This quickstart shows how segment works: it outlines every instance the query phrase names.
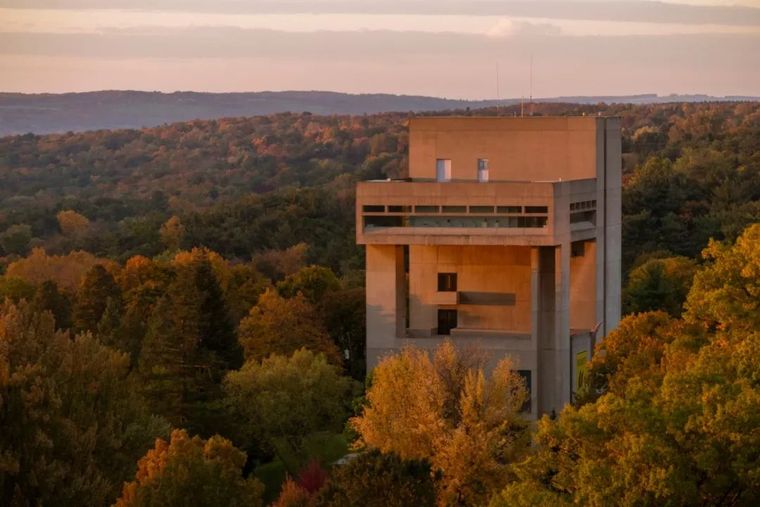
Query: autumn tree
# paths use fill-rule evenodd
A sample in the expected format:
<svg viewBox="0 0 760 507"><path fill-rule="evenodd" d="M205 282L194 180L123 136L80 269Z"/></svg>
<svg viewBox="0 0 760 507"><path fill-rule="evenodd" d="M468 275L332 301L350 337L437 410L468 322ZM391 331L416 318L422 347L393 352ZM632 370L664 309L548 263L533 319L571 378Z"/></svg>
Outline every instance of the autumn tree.
<svg viewBox="0 0 760 507"><path fill-rule="evenodd" d="M614 504L727 505L752 505L760 501L760 440L756 430L760 425L760 387L758 383L760 339L756 321L757 298L752 296L759 279L756 235L760 229L751 225L734 245L713 242L704 253L709 263L698 272L687 299L687 310L682 321L673 319L660 312L627 317L601 344L591 364L591 379L604 379L597 386L600 394L595 401L563 409L556 421L541 419L534 441L534 453L515 469L519 480L502 491L493 505L524 505L528 499L547 499L556 504L569 503L599 506Z"/></svg>
<svg viewBox="0 0 760 507"><path fill-rule="evenodd" d="M8 276L0 276L0 302L7 298L14 302L18 302L22 299L29 300L35 295L36 290L35 285L28 282L20 278Z"/></svg>
<svg viewBox="0 0 760 507"><path fill-rule="evenodd" d="M77 292L72 318L74 327L79 331L96 331L105 311L109 304L120 308L122 301L121 291L112 274L101 265L95 265L85 276Z"/></svg>
<svg viewBox="0 0 760 507"><path fill-rule="evenodd" d="M277 289L280 295L286 298L290 298L295 296L300 293L305 297L308 302L316 307L321 307L323 300L327 293L336 291L340 289L340 282L333 272L328 267L311 265L303 268L287 277L277 284Z"/></svg>
<svg viewBox="0 0 760 507"><path fill-rule="evenodd" d="M48 280L54 281L60 289L73 294L78 288L85 275L96 265L113 266L114 262L98 258L88 252L80 251L71 252L66 255L48 255L42 248L34 248L30 254L25 258L15 261L8 265L5 275L12 278L18 278L36 285Z"/></svg>
<svg viewBox="0 0 760 507"><path fill-rule="evenodd" d="M178 250L181 245L185 230L180 220L177 216L172 216L162 225L159 233L160 235L161 241L166 248L171 251Z"/></svg>
<svg viewBox="0 0 760 507"><path fill-rule="evenodd" d="M253 477L244 478L242 472L246 459L245 453L235 448L229 440L217 435L205 440L197 436L191 438L185 430L174 429L169 442L157 438L154 448L139 460L134 481L124 484L122 495L115 503L115 507L165 507L184 506L213 507L223 505L233 507L254 507L262 505L263 485Z"/></svg>
<svg viewBox="0 0 760 507"><path fill-rule="evenodd" d="M102 345L88 334L71 338L68 333L56 331L53 316L48 312L37 312L27 302L16 305L5 303L0 306L0 448L0 505L103 505L112 501L139 456L143 454L155 437L165 434L169 429L164 422L148 413L129 374L129 358Z"/></svg>
<svg viewBox="0 0 760 507"><path fill-rule="evenodd" d="M38 311L50 311L55 319L55 324L57 329L68 329L72 326L71 319L72 305L67 295L59 291L56 283L48 280L38 286L32 300L32 306Z"/></svg>
<svg viewBox="0 0 760 507"><path fill-rule="evenodd" d="M435 484L430 465L426 460L404 460L391 453L384 454L376 450L370 450L355 457L345 464L335 466L325 487L319 492L316 502L317 506L344 507L360 506L373 507L405 507L411 505L422 507L431 507L436 505L436 495Z"/></svg>
<svg viewBox="0 0 760 507"><path fill-rule="evenodd" d="M350 402L359 388L358 383L342 375L339 368L329 363L323 354L316 354L306 349L299 349L290 356L272 355L262 360L248 360L239 371L230 372L226 377L224 385L229 407L240 424L244 440L250 443L256 441L265 442L275 450L282 460L293 472L298 469L298 463L290 463L282 450L287 450L288 455L299 455L304 438L318 431L340 432L351 410Z"/></svg>
<svg viewBox="0 0 760 507"><path fill-rule="evenodd" d="M331 340L324 327L318 313L302 294L288 299L283 298L274 291L268 290L260 296L258 302L241 322L239 328L239 341L243 348L246 359L262 359L271 354L289 355L303 346L315 352L324 352L331 361L338 364L342 361L340 353Z"/></svg>
<svg viewBox="0 0 760 507"><path fill-rule="evenodd" d="M424 459L429 461L434 472L442 474L437 486L438 504L481 504L510 480L509 466L527 451L527 425L520 412L527 395L522 379L514 372L508 359L501 360L489 377L485 374L482 354L461 352L448 340L436 350L432 360L425 351L409 348L383 360L373 371L372 384L367 394L367 402L362 414L351 422L360 437L360 443L383 452L393 452L403 459Z"/></svg>
<svg viewBox="0 0 760 507"><path fill-rule="evenodd" d="M712 241L702 254L708 265L695 275L692 289L687 298L685 318L688 322L696 323L708 329L730 329L734 328L754 330L760 329L760 224L755 224L748 227L738 239L734 245Z"/></svg>
<svg viewBox="0 0 760 507"><path fill-rule="evenodd" d="M60 230L66 236L74 238L80 237L88 231L91 222L84 215L72 210L61 210L56 216Z"/></svg>

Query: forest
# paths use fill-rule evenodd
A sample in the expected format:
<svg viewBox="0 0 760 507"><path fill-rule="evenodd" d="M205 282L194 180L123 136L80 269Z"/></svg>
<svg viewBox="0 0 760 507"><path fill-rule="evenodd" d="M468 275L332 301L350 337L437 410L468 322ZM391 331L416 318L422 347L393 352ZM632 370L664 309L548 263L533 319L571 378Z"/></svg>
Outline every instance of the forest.
<svg viewBox="0 0 760 507"><path fill-rule="evenodd" d="M760 108L759 102L636 105L535 104L533 115L620 115L623 127L623 321L599 346L590 366L588 385L561 413L530 424L520 413L528 392L506 359L489 373L481 353L444 344L431 356L411 348L389 358L367 375L364 356L363 250L354 244L354 184L360 180L405 177L408 147L404 112L344 117L289 114L178 123L146 129L0 137L0 451L0 505L274 505L278 506L533 505L756 505L760 498ZM438 114L515 115L519 108L445 111Z"/></svg>

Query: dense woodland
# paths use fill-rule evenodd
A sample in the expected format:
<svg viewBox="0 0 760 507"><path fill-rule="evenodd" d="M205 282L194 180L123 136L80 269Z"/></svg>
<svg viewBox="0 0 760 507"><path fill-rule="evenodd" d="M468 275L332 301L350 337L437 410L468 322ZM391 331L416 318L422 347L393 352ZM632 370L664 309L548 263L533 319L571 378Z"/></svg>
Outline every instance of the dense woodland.
<svg viewBox="0 0 760 507"><path fill-rule="evenodd" d="M535 114L609 114L622 116L624 161L624 307L629 315L600 346L590 366L590 382L558 416L530 424L520 414L527 392L507 359L489 373L482 352L442 345L432 357L411 348L385 361L367 379L364 367L363 251L354 245L354 185L358 180L405 176L407 145L404 114L326 117L298 114L181 123L150 129L0 138L0 428L0 504L5 505L382 505L524 505L578 503L590 505L756 505L760 498L760 142L760 104L753 103L637 105L535 105ZM477 114L515 114L504 108Z"/></svg>

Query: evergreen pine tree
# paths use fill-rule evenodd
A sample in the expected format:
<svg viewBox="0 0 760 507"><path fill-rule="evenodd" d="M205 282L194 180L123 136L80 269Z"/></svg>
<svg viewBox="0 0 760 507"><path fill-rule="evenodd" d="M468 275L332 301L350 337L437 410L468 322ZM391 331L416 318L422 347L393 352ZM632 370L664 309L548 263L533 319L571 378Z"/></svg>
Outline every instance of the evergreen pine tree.
<svg viewBox="0 0 760 507"><path fill-rule="evenodd" d="M94 265L86 275L79 288L73 311L73 325L77 331L96 331L108 304L109 298L113 300L113 304L121 306L121 291L114 278L102 265Z"/></svg>
<svg viewBox="0 0 760 507"><path fill-rule="evenodd" d="M218 355L225 363L226 369L238 369L242 363L242 352L238 342L223 292L208 259L206 256L195 259L192 266L196 287L201 300L200 309L199 331L202 346Z"/></svg>
<svg viewBox="0 0 760 507"><path fill-rule="evenodd" d="M164 416L176 426L181 426L206 436L218 432L222 414L221 405L221 381L230 364L222 355L234 349L222 347L229 338L225 332L226 326L230 327L228 332L234 337L220 290L210 266L206 261L179 267L176 277L165 295L155 307L140 353L140 372L144 382L144 391L154 410ZM217 317L221 331L214 327Z"/></svg>

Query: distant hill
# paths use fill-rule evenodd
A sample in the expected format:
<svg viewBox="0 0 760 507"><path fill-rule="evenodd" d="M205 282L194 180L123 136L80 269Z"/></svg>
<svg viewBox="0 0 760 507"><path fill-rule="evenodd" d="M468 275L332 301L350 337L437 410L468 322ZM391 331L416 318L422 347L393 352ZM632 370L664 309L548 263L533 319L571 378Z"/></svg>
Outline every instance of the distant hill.
<svg viewBox="0 0 760 507"><path fill-rule="evenodd" d="M0 93L0 136L29 133L41 134L58 132L106 129L152 127L166 123L189 120L262 115L284 112L310 112L316 114L367 114L384 112L429 111L489 107L519 103L519 99L470 101L420 96L382 94L352 94L317 91L302 91L227 93L111 91L99 91L85 93L41 94ZM639 104L673 102L692 102L742 100L760 101L760 97L713 97L705 95L680 95L658 96L654 94L626 96L563 97L538 99L537 102L557 102L587 104L606 103L626 103Z"/></svg>

